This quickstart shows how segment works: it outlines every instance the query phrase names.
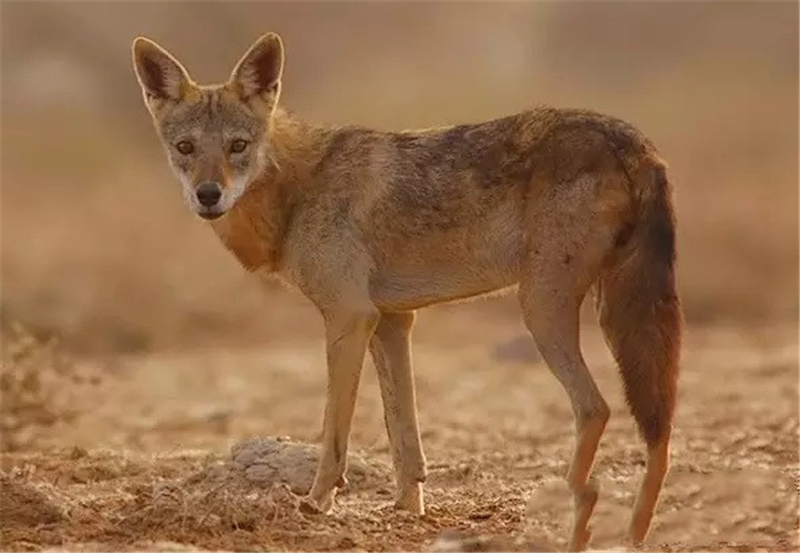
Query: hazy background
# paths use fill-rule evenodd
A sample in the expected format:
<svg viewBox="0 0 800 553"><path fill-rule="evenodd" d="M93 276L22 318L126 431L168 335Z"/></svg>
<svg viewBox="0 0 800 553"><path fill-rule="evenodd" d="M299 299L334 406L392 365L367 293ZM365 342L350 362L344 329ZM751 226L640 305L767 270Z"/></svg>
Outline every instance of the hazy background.
<svg viewBox="0 0 800 553"><path fill-rule="evenodd" d="M288 49L282 101L304 119L396 129L476 121L510 114L540 103L596 109L631 121L652 138L668 162L677 193L679 225L679 283L689 323L731 322L749 325L798 317L798 7L796 3L628 3L362 3L2 2L2 321L20 321L37 333L60 336L70 347L87 352L108 352L209 345L268 343L273 340L321 339L321 326L308 302L276 286L264 293L223 249L209 229L185 208L143 104L130 61L130 42L138 35L146 35L169 49L200 82L222 82L249 45L265 31L280 32ZM421 317L421 338L457 340L461 328L517 315L514 297L474 305L436 308Z"/></svg>

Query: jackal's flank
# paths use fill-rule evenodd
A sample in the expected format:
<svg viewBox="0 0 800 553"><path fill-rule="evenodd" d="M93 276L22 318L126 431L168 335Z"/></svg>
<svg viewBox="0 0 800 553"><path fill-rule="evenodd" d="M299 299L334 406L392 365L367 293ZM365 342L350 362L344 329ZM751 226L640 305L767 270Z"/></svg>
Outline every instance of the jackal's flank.
<svg viewBox="0 0 800 553"><path fill-rule="evenodd" d="M332 509L336 490L344 485L349 432L363 359L368 348L377 367L396 474L398 507L422 514L426 467L418 428L409 339L417 307L483 294L516 285L524 319L545 360L566 391L576 418L577 444L567 481L576 501L570 549L583 550L590 537L587 524L599 493L590 471L610 411L583 360L579 346L579 307L587 292L593 291L602 329L618 363L629 405L648 448L647 467L629 527L631 540L644 541L668 467L670 432L675 405L682 315L675 287L675 221L667 173L652 144L628 123L592 112L544 107L488 122L414 132L381 132L355 127L322 127L303 123L278 106L285 52L279 36L268 33L250 48L224 85L198 86L174 58L150 40L139 38L133 43L134 65L148 107L190 208L211 223L216 234L248 271L277 275L300 290L317 306L325 321L329 378L320 463L305 508L324 511Z"/></svg>

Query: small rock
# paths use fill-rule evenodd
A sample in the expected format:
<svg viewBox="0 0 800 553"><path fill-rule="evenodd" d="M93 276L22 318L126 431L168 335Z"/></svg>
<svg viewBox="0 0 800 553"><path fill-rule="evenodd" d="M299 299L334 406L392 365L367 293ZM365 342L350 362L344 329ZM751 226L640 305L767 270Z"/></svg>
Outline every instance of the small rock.
<svg viewBox="0 0 800 553"><path fill-rule="evenodd" d="M88 454L87 450L83 448L78 446L74 446L71 450L69 456L70 460L77 460L86 457Z"/></svg>
<svg viewBox="0 0 800 553"><path fill-rule="evenodd" d="M208 467L203 474L193 477L195 481L206 481L218 483L222 480L234 481L241 485L264 489L269 488L274 484L283 483L288 485L293 493L303 495L308 493L312 485L320 452L319 446L306 444L271 438L256 438L239 442L232 447L230 458L222 465ZM369 463L356 455L348 454L347 489L353 490L384 486L390 481L390 473L387 466L377 462Z"/></svg>

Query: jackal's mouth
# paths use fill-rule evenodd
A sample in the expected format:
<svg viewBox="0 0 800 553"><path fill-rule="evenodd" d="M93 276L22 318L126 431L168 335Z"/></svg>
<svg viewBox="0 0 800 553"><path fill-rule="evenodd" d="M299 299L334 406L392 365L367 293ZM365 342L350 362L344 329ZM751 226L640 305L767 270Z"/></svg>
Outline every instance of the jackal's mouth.
<svg viewBox="0 0 800 553"><path fill-rule="evenodd" d="M209 220L214 220L220 218L226 212L217 210L204 210L202 211L198 211L197 214L204 219Z"/></svg>

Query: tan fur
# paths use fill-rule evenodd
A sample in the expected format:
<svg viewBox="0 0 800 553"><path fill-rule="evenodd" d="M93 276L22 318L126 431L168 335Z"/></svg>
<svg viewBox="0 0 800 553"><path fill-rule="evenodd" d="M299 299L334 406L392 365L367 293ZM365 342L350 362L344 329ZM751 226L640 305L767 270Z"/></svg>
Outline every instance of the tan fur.
<svg viewBox="0 0 800 553"><path fill-rule="evenodd" d="M547 363L570 397L577 424L577 447L567 479L576 501L570 549L583 550L589 539L588 521L598 496L590 471L610 412L581 356L578 341L578 309L587 291L595 289L601 322L610 346L619 363L628 400L649 450L647 471L634 512L629 535L636 543L644 541L668 465L668 446L675 399L681 320L674 279L674 215L664 167L651 143L625 122L592 112L542 107L493 121L413 132L387 133L354 127L317 127L302 122L277 106L283 65L283 46L277 35L265 35L240 61L227 84L200 88L170 55L143 38L134 42L134 63L150 110L191 208L209 219L219 238L248 271L276 275L302 291L319 309L325 321L329 379L320 465L306 507L326 511L332 508L335 492L344 482L348 437L363 358L369 348L378 372L398 484L398 506L422 514L425 465L417 421L410 348L415 309L517 286L525 321ZM219 204L206 209L194 197L201 182L218 183L222 194ZM229 153L231 141L243 136L250 142L244 154ZM193 140L194 152L188 156L177 153L175 141Z"/></svg>

